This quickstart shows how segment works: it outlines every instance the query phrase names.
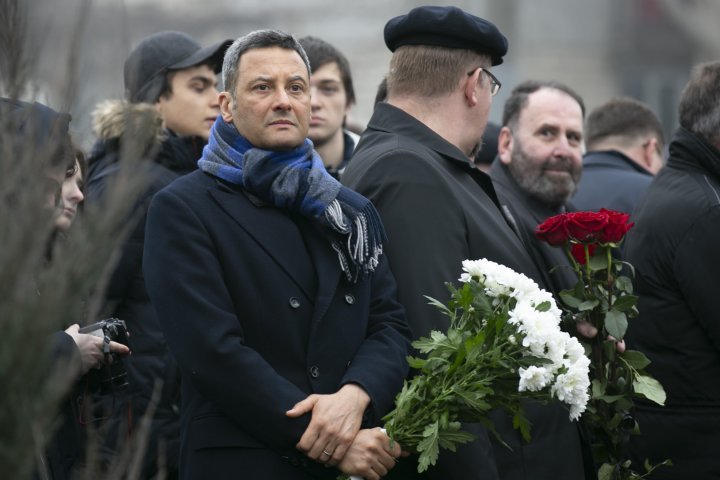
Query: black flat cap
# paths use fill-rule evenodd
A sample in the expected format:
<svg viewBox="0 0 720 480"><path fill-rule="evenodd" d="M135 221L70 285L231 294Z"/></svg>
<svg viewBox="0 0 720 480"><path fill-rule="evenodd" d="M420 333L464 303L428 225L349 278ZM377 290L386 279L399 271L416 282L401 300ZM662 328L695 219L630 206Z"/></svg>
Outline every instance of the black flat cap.
<svg viewBox="0 0 720 480"><path fill-rule="evenodd" d="M149 36L142 40L125 61L124 68L124 80L127 98L132 102L143 102L154 103L158 98L163 85L163 74L168 71L185 69L209 62L216 73L221 70L224 52L231 44L232 40L223 41L204 48L190 36L184 33L175 31L164 31Z"/></svg>
<svg viewBox="0 0 720 480"><path fill-rule="evenodd" d="M406 45L428 45L449 48L473 50L491 57L492 65L498 65L502 63L508 47L507 39L502 35L495 25L488 21L468 13L456 7L424 6L412 9L408 14L393 18L385 25L384 34L385 42L389 49L394 52L398 47Z"/></svg>

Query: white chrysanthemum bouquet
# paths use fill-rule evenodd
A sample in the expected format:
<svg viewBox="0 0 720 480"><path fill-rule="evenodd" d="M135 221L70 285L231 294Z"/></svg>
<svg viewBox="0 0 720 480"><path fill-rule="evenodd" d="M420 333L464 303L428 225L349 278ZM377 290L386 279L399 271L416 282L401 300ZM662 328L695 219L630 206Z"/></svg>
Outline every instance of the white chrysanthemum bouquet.
<svg viewBox="0 0 720 480"><path fill-rule="evenodd" d="M461 430L461 422L481 422L494 431L488 416L489 410L501 408L513 416L513 423L527 441L530 437L530 430L521 405L523 398L550 402L553 397L568 405L570 418L576 420L584 411L589 398L589 362L580 343L559 328L561 314L551 294L539 288L534 281L502 265L484 259L464 262L460 288L450 286L451 298L447 305L431 298L431 302L451 319L447 333L432 331L430 338L421 338L412 344L425 358L410 357L408 361L416 373L397 396L395 409L384 418L387 433L405 449L419 453L418 472L424 471L436 462L441 447L455 451L457 445L473 440L472 434Z"/></svg>

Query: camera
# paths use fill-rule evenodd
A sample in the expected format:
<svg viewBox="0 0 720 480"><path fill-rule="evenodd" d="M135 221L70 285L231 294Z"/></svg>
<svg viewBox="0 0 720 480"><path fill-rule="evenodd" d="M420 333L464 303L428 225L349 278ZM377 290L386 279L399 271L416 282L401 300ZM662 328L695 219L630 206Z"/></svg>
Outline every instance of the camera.
<svg viewBox="0 0 720 480"><path fill-rule="evenodd" d="M106 394L125 389L128 385L127 380L127 373L123 361L120 356L108 350L109 342L112 341L128 346L128 332L126 326L125 321L115 318L108 318L84 327L79 330L79 333L94 335L104 339L105 345L106 363L98 370L92 370L87 374L90 387L93 390L99 390L102 394Z"/></svg>

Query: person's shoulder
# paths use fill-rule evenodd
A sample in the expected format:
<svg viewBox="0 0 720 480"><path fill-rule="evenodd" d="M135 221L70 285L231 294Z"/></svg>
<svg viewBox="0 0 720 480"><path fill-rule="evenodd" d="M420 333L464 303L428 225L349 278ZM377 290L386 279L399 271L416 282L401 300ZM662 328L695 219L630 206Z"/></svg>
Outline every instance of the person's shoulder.
<svg viewBox="0 0 720 480"><path fill-rule="evenodd" d="M172 196L181 198L192 203L194 198L200 198L203 192L209 189L212 189L215 182L213 177L199 170L197 170L186 175L179 176L171 181L158 191L157 195Z"/></svg>
<svg viewBox="0 0 720 480"><path fill-rule="evenodd" d="M379 182L383 184L415 182L424 179L433 179L427 181L436 181L437 173L437 167L431 162L431 158L413 148L407 148L396 142L391 148L375 148L360 152L352 157L352 161L348 165L342 176L342 182L352 188L360 187L362 184Z"/></svg>

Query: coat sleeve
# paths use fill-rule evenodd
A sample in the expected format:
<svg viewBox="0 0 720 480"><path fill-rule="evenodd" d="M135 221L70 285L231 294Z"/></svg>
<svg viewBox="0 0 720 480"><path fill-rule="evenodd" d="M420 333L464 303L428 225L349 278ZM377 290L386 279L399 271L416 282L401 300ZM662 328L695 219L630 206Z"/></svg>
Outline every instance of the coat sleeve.
<svg viewBox="0 0 720 480"><path fill-rule="evenodd" d="M395 396L401 389L409 368L406 359L410 346L411 333L405 319L403 307L396 301L396 286L394 278L388 267L387 257L383 254L378 267L372 277L367 336L355 356L343 379L343 383L357 383L367 392L371 399L371 404L366 415L366 426L376 426L381 418L392 409Z"/></svg>
<svg viewBox="0 0 720 480"><path fill-rule="evenodd" d="M148 292L159 317L168 345L183 373L183 381L189 381L195 390L252 436L272 448L293 448L310 422L308 414L296 419L290 419L284 413L307 396L302 390L280 375L254 350L244 345L244 334L232 300L224 281L220 257L201 217L211 212L195 211L173 191L165 190L156 195L148 211L143 267Z"/></svg>
<svg viewBox="0 0 720 480"><path fill-rule="evenodd" d="M416 153L397 150L378 159L364 174L361 180L351 186L371 200L379 211L387 231L388 241L385 247L398 287L398 298L406 310L408 322L416 337L427 336L432 329L444 331L449 327L447 318L429 304L426 295L444 302L450 298L445 282L456 283L461 273L461 261L469 256L466 221L461 207L449 188L425 162L419 160Z"/></svg>
<svg viewBox="0 0 720 480"><path fill-rule="evenodd" d="M720 266L720 207L717 206L699 215L697 220L685 234L677 249L673 267L678 285L690 309L708 336L717 351L720 351L720 310L717 303L718 293L718 266Z"/></svg>

